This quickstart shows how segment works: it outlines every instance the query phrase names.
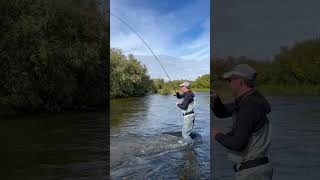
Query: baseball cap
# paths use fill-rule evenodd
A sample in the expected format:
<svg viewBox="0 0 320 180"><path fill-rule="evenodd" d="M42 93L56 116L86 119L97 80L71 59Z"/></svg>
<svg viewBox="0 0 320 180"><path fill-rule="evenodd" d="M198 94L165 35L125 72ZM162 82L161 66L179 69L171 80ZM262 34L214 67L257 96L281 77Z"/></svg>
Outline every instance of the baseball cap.
<svg viewBox="0 0 320 180"><path fill-rule="evenodd" d="M184 86L189 87L190 85L190 83L186 81L185 83L184 81L181 85L180 83L180 87Z"/></svg>
<svg viewBox="0 0 320 180"><path fill-rule="evenodd" d="M245 78L249 80L255 80L255 79L257 75L256 71L251 67L247 64L241 64L234 66L231 70L231 71L225 73L222 77L225 79L229 79L233 75L239 76Z"/></svg>

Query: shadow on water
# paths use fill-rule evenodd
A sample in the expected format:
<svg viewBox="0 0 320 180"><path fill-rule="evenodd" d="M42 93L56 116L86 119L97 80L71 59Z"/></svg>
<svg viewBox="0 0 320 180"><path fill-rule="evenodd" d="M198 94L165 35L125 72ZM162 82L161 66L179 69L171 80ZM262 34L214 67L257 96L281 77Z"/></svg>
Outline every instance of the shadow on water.
<svg viewBox="0 0 320 180"><path fill-rule="evenodd" d="M131 118L133 113L134 114L138 112L138 117L139 119L143 119L145 117L148 110L148 101L149 103L148 97L143 98L139 97L129 97L131 98L117 99L110 100L110 112L112 113L112 117L110 120L110 126L113 127L113 131L114 130L121 126L121 124L127 122L131 120L136 120L132 118Z"/></svg>
<svg viewBox="0 0 320 180"><path fill-rule="evenodd" d="M209 97L208 93L196 93L197 106L195 111L197 111L194 129L192 136L195 142L192 146L187 146L177 143L181 139L182 115L175 105L176 98L172 96L150 95L145 97L128 99L127 104L125 99L121 99L119 103L115 100L111 109L117 109L111 113L111 117L112 121L120 121L112 123L111 132L111 144L110 148L111 158L111 175L112 179L126 178L131 179L149 178L180 179L190 178L197 179L201 178L208 179L210 166L209 157L209 138L210 134L209 123Z"/></svg>
<svg viewBox="0 0 320 180"><path fill-rule="evenodd" d="M106 146L106 140L105 117L104 113L65 113L59 114L34 115L16 118L5 119L1 119L0 134L0 138L1 146L6 148L0 148L1 164L1 177L4 179L66 179L70 178L79 179L85 179L89 177L96 179L106 178L107 171L105 167L107 159Z"/></svg>

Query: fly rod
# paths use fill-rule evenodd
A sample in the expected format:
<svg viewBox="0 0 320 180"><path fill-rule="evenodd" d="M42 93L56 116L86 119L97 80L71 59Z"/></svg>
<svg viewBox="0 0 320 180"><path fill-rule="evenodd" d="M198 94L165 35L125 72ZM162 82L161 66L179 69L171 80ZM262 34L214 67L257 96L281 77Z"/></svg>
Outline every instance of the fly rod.
<svg viewBox="0 0 320 180"><path fill-rule="evenodd" d="M154 52L151 48L141 36L127 23L122 19L118 16L117 16L110 12L110 15L116 18L126 25L129 29L135 33L146 46L150 51L158 62L164 71L169 80L170 83L171 81L171 79L168 73L157 56L156 56ZM173 87L173 84L172 85Z"/></svg>

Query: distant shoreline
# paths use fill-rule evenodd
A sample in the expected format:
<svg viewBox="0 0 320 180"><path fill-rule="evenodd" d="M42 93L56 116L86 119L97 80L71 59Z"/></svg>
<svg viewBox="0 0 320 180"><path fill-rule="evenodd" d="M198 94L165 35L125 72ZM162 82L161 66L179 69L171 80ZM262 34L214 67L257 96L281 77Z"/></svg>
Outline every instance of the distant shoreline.
<svg viewBox="0 0 320 180"><path fill-rule="evenodd" d="M276 85L268 84L266 85L261 85L257 86L257 90L261 92L264 96L289 96L287 97L294 96L320 96L320 85L302 85L304 84L298 85ZM232 97L231 92L229 87L225 85L216 88L212 88L222 97Z"/></svg>
<svg viewBox="0 0 320 180"><path fill-rule="evenodd" d="M210 92L210 89L208 88L195 88L191 89L193 92Z"/></svg>
<svg viewBox="0 0 320 180"><path fill-rule="evenodd" d="M6 109L1 110L0 113L0 117L6 119L19 118L24 117L41 116L46 116L50 115L50 116L54 115L67 114L80 114L99 113L105 113L105 108L107 107L103 106L99 107L98 106L96 107L89 107L81 109L64 109L58 112L29 112L17 111L9 107L5 107Z"/></svg>

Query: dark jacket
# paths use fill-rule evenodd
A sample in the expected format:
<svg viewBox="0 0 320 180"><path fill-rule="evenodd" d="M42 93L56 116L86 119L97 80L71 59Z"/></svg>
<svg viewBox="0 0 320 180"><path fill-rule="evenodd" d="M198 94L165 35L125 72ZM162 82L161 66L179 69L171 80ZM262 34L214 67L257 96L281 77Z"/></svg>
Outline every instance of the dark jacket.
<svg viewBox="0 0 320 180"><path fill-rule="evenodd" d="M265 98L256 90L252 90L237 98L236 98L234 103L223 104L218 96L213 106L212 110L218 118L224 118L234 116L234 121L232 130L226 134L219 133L214 137L217 141L227 148L232 150L241 152L246 147L248 143L252 133L256 132L262 128L268 120L266 114L270 113L271 109L269 104Z"/></svg>
<svg viewBox="0 0 320 180"><path fill-rule="evenodd" d="M194 93L192 91L188 91L186 92L181 95L177 92L176 93L176 97L179 99L184 98L183 102L181 103L183 104L178 104L177 106L181 109L186 110L190 102L191 103L194 99Z"/></svg>

